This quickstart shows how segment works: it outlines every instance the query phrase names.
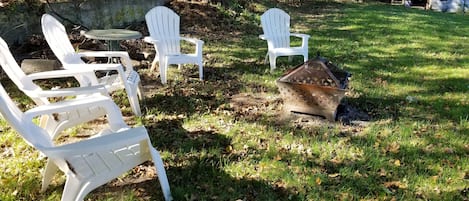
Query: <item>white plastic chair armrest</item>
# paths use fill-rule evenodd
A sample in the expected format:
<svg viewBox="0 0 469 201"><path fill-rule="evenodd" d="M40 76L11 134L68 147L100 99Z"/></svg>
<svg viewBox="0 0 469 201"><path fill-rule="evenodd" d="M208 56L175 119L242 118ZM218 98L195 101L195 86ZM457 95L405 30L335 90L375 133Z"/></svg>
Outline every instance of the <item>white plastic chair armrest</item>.
<svg viewBox="0 0 469 201"><path fill-rule="evenodd" d="M70 64L64 65L64 68L79 68L77 67L82 66L85 68L89 68L95 70L108 71L112 70L116 70L117 71L119 76L122 83L125 83L126 79L126 77L123 65L121 64L96 64L92 63L94 64ZM127 60L127 62L130 62L130 60ZM131 68L125 68L128 70Z"/></svg>
<svg viewBox="0 0 469 201"><path fill-rule="evenodd" d="M122 59L124 61L121 61L127 69L128 68L133 68L129 54L125 51L90 51L88 52L81 52L79 53L80 57L102 57L113 58L117 57ZM98 64L101 65L103 64Z"/></svg>
<svg viewBox="0 0 469 201"><path fill-rule="evenodd" d="M108 94L108 92L105 87L104 85L96 85L92 86L80 87L67 88L50 90L34 91L29 90L25 90L25 93L33 97L58 97L73 96L87 94L101 93L102 94Z"/></svg>
<svg viewBox="0 0 469 201"><path fill-rule="evenodd" d="M154 37L148 36L147 36L143 38L144 41L148 43L155 44L159 41L158 40L153 38Z"/></svg>
<svg viewBox="0 0 469 201"><path fill-rule="evenodd" d="M80 155L84 155L104 151L108 151L127 146L127 145L139 143L140 142L149 139L146 129L142 126L134 128L125 129L109 135L104 135L94 138L88 138L88 139L73 143L54 147L47 147L39 148L40 150L45 152L48 156L52 158L56 157L61 158L67 158L71 156Z"/></svg>
<svg viewBox="0 0 469 201"><path fill-rule="evenodd" d="M205 42L199 39L193 38L184 37L180 37L181 40L184 40L197 45L203 45L204 43Z"/></svg>
<svg viewBox="0 0 469 201"><path fill-rule="evenodd" d="M89 69L77 69L79 68L75 69L57 70L34 73L27 75L26 77L30 78L31 80L44 79L56 78L73 77L77 75L77 74L81 74L94 73L94 71Z"/></svg>
<svg viewBox="0 0 469 201"><path fill-rule="evenodd" d="M115 57L130 58L128 52L124 51L86 51L84 52L80 52L76 53L81 56L79 57Z"/></svg>
<svg viewBox="0 0 469 201"><path fill-rule="evenodd" d="M306 34L295 33L291 33L291 36L293 36L297 37L302 38L302 43L301 47L304 48L308 48L308 40L310 37L310 35Z"/></svg>
<svg viewBox="0 0 469 201"><path fill-rule="evenodd" d="M94 64L66 64L65 63L64 68L71 69L76 69L81 67L82 68L96 70L123 70L123 68L121 64L96 64L92 63Z"/></svg>
<svg viewBox="0 0 469 201"><path fill-rule="evenodd" d="M85 98L79 99L74 99L57 102L39 106L31 109L24 112L24 117L28 120L32 120L33 118L41 115L68 111L77 109L77 107L84 107L89 108L87 107L99 105L105 103L104 101L109 100L109 97L103 96L93 96L93 98L83 99Z"/></svg>
<svg viewBox="0 0 469 201"><path fill-rule="evenodd" d="M307 34L296 33L292 33L289 35L302 38L308 38L311 36Z"/></svg>
<svg viewBox="0 0 469 201"><path fill-rule="evenodd" d="M201 56L204 42L201 40L193 38L184 37L180 37L180 39L191 43L195 44L195 53L193 54Z"/></svg>
<svg viewBox="0 0 469 201"><path fill-rule="evenodd" d="M268 40L268 37L266 35L262 34L263 35L259 35L259 38L263 40Z"/></svg>
<svg viewBox="0 0 469 201"><path fill-rule="evenodd" d="M117 131L123 128L128 128L127 124L123 120L120 110L117 105L113 103L112 99L107 96L95 95L95 96L76 99L67 100L48 104L39 106L31 109L25 112L24 116L27 120L31 120L35 117L42 115L76 110L78 108L88 108L98 106L104 108L106 112L108 118L108 122L112 131Z"/></svg>

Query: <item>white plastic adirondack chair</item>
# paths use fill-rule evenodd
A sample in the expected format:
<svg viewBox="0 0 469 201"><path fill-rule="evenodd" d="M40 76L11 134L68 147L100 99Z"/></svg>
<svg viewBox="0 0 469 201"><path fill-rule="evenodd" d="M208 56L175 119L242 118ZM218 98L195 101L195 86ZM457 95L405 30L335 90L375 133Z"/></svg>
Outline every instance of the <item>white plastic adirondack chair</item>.
<svg viewBox="0 0 469 201"><path fill-rule="evenodd" d="M204 41L197 39L184 37L180 36L180 17L175 12L168 8L163 6L156 6L146 13L145 17L150 36L145 37L143 40L154 45L156 52L155 58L152 64L151 70L155 70L156 62L159 62L159 70L162 84L166 84L167 80L167 69L170 64L178 64L179 69L181 68L181 64L196 64L199 68L199 78L203 81L203 71L202 48ZM187 54L181 53L181 49L180 44L181 40L187 41L191 43L195 44L195 52L191 54Z"/></svg>
<svg viewBox="0 0 469 201"><path fill-rule="evenodd" d="M130 58L127 52L123 51L110 51L76 52L75 51L69 39L64 26L56 19L52 15L44 14L41 21L43 33L51 49L62 64L65 69L76 69L85 68L92 69L96 71L110 71L114 70L118 72L117 74L109 75L99 78L95 76L83 76L79 78L81 84L95 85L96 84L104 84L106 88L110 93L118 89L125 89L132 109L136 116L141 116L141 112L139 102L139 96L143 99L140 83L140 76L133 68ZM95 57L118 58L124 64L87 64L81 59L84 57Z"/></svg>
<svg viewBox="0 0 469 201"><path fill-rule="evenodd" d="M15 104L0 83L0 113L9 123L24 139L28 144L34 147L47 156L49 161L46 166L42 191L46 189L52 177L58 168L66 174L66 180L61 200L64 201L76 201L83 200L86 195L94 189L121 175L130 169L148 160L153 160L158 174L158 178L166 201L172 199L169 185L163 163L158 151L152 146L145 127L129 128L122 119L119 108L115 105L109 97L96 95L93 99L87 98L81 98L53 103L36 107L23 113ZM109 122L110 128L102 132L96 137L74 143L55 146L53 141L45 130L39 127L32 122L34 117L46 114L66 112L78 108L88 108L99 102L106 102L106 109L110 115Z"/></svg>
<svg viewBox="0 0 469 201"><path fill-rule="evenodd" d="M0 39L0 65L3 70L19 89L32 99L37 105L45 105L50 104L49 98L55 97L76 96L92 96L96 94L107 94L107 90L101 85L82 87L68 88L49 90L44 90L33 82L34 80L56 78L73 77L77 77L81 75L88 76L93 76L95 71L84 69L60 70L49 71L27 75L24 73L15 60L6 43L1 37ZM56 138L60 132L67 128L104 116L106 113L103 109L103 105L96 104L88 108L79 108L64 113L48 114L42 116L40 123L41 127L45 129L50 135L52 139Z"/></svg>
<svg viewBox="0 0 469 201"><path fill-rule="evenodd" d="M266 55L265 62L266 63L269 57L270 67L272 72L276 67L276 58L279 56L289 56L298 55L302 55L305 63L308 59L308 40L310 36L306 34L290 33L290 16L284 11L280 9L276 8L271 8L261 15L261 24L264 34L259 36L262 39L267 41L268 47L268 51ZM292 36L302 38L302 45L298 47L290 47L290 37Z"/></svg>

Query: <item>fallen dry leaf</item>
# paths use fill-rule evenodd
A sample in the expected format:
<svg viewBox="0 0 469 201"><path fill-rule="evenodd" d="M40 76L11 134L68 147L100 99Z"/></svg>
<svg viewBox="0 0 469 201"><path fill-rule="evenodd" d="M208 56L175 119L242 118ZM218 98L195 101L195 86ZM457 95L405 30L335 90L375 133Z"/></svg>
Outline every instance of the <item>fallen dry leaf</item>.
<svg viewBox="0 0 469 201"><path fill-rule="evenodd" d="M380 167L378 174L380 175L378 176L385 177L387 175L387 171L385 169L381 168Z"/></svg>
<svg viewBox="0 0 469 201"><path fill-rule="evenodd" d="M388 152L395 153L399 153L400 145L398 142L394 142L390 144L386 147L386 151Z"/></svg>
<svg viewBox="0 0 469 201"><path fill-rule="evenodd" d="M386 188L397 189L397 188L401 189L405 189L409 186L407 184L400 181L391 181L389 182L385 182L384 185Z"/></svg>
<svg viewBox="0 0 469 201"><path fill-rule="evenodd" d="M274 159L274 160L278 161L282 160L282 157L280 155L276 155Z"/></svg>
<svg viewBox="0 0 469 201"><path fill-rule="evenodd" d="M320 178L318 178L320 177L316 178L316 183L317 185L321 185L322 182Z"/></svg>

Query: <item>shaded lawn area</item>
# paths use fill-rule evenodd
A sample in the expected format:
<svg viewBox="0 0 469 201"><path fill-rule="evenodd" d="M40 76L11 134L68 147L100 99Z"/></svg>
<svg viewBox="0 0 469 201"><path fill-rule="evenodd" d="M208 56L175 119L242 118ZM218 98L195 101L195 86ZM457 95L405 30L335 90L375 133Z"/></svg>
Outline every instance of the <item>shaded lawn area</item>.
<svg viewBox="0 0 469 201"><path fill-rule="evenodd" d="M157 72L148 72L147 65L139 69L146 90L145 117L129 119L129 124L144 124L149 131L155 147L161 151L175 200L423 200L467 200L469 188L469 66L469 38L469 17L464 15L438 13L382 4L347 4L303 1L301 6L281 2L276 5L265 3L253 3L244 8L236 7L229 9L199 5L177 9L180 14L193 10L191 20L182 16L182 25L187 24L183 32L205 41L204 49L205 81L197 81L197 68L170 69L167 86L158 84ZM280 7L291 14L293 30L310 34L310 58L318 52L353 74L346 100L351 105L369 114L373 119L367 124L346 126L336 122L331 123L316 117L286 116L279 114L283 104L274 81L285 71L301 63L302 57L295 57L292 63L285 58L279 58L275 72L269 74L269 65L262 62L268 45L257 37L261 32L259 17L268 7ZM40 193L40 170L44 165L44 160L36 160L38 153L24 144L2 120L0 168L4 170L0 176L0 200L57 200L60 196L64 179L58 175L54 186L44 193ZM158 183L147 163L89 194L87 200L158 200L162 198ZM203 15L202 10L215 10L217 19L224 22L219 26L209 26L213 16ZM125 95L117 93L114 97L120 105L127 105ZM75 133L92 127L92 123L67 132ZM122 108L125 115L131 115L130 108ZM22 105L30 104L23 98L17 98Z"/></svg>

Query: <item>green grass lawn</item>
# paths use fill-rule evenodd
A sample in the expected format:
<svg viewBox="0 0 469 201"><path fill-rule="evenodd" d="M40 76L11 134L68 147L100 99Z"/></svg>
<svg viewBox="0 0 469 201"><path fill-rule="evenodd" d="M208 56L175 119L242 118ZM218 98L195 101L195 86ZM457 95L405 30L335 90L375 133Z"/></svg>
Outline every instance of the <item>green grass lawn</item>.
<svg viewBox="0 0 469 201"><path fill-rule="evenodd" d="M283 3L254 3L245 8L235 7L231 9L217 8L235 30L210 33L197 33L193 36L204 40L205 82L197 81L198 70L194 67L187 67L182 70L170 69L167 86L155 84L155 74L140 68L144 84L157 86L146 94L145 117L130 120L131 124L144 124L149 131L155 147L162 152L174 200L469 200L469 17L465 15L441 13L381 4L349 4L301 1L290 2L303 2L301 6ZM317 52L352 73L346 100L349 104L369 114L371 119L368 124L347 126L318 119L286 118L280 114L282 103L275 81L284 71L301 63L302 57L295 57L291 63L287 58L279 58L275 72L269 73L269 65L263 63L268 44L257 37L261 32L259 16L268 8L276 6L291 14L293 30L310 34L310 58ZM46 163L33 148L29 147L1 120L0 147L0 200L59 200L63 186L64 176L58 175L55 182L47 192L40 193L40 170ZM87 200L161 200L162 196L157 179L145 177L141 170L151 164L146 164L97 189L88 195ZM116 94L118 104L126 105L125 94ZM16 100L25 108L31 103L17 96ZM124 114L131 115L130 108L123 108ZM248 102L236 101L243 96Z"/></svg>

